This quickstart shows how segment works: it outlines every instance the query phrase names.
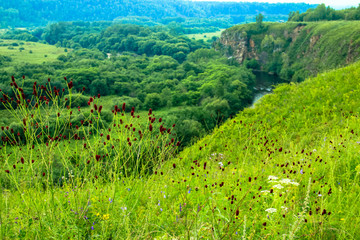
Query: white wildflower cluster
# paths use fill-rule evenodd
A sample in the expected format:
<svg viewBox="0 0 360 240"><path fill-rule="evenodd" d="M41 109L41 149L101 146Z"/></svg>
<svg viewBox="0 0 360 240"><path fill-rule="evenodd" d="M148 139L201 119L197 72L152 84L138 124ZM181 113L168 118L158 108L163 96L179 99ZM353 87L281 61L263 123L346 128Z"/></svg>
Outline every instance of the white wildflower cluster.
<svg viewBox="0 0 360 240"><path fill-rule="evenodd" d="M223 160L224 159L224 155L221 153L212 153L209 159L212 160Z"/></svg>
<svg viewBox="0 0 360 240"><path fill-rule="evenodd" d="M292 185L297 186L300 184L296 182L286 178L287 179L280 179L279 181L279 178L275 176L271 175L269 176L268 177L268 182L271 183L277 183L271 187L274 189L282 189L287 185ZM277 212L277 209L275 208L269 208L265 210L265 211L271 214ZM285 212L289 209L285 206L281 206L281 207ZM265 190L262 191L262 193L267 193L271 191Z"/></svg>
<svg viewBox="0 0 360 240"><path fill-rule="evenodd" d="M290 185L293 185L298 186L299 184L299 183L292 181L289 179L283 179L278 182L286 185L292 184Z"/></svg>
<svg viewBox="0 0 360 240"><path fill-rule="evenodd" d="M275 180L274 181L278 179L278 177L270 175L268 178L269 181Z"/></svg>
<svg viewBox="0 0 360 240"><path fill-rule="evenodd" d="M275 188L281 189L284 187L280 184L287 185L291 185L298 186L299 184L299 183L286 178L284 179L278 180L278 177L270 175L268 178L268 181L271 183L279 183L273 186Z"/></svg>
<svg viewBox="0 0 360 240"><path fill-rule="evenodd" d="M272 187L274 188L281 189L285 188L280 184L277 184Z"/></svg>
<svg viewBox="0 0 360 240"><path fill-rule="evenodd" d="M283 206L280 207L283 209L285 210L283 211L287 211L289 209L287 207Z"/></svg>
<svg viewBox="0 0 360 240"><path fill-rule="evenodd" d="M71 169L69 173L68 171L68 174L69 178L73 178L74 177L73 172Z"/></svg>
<svg viewBox="0 0 360 240"><path fill-rule="evenodd" d="M275 208L269 208L265 210L265 211L269 213L273 213L277 212L277 209Z"/></svg>

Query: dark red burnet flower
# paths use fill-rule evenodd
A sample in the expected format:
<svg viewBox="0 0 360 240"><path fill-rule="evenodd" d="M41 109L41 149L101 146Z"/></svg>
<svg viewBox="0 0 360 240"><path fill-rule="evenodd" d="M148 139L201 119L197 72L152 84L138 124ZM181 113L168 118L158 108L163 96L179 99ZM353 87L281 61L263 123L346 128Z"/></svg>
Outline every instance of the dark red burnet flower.
<svg viewBox="0 0 360 240"><path fill-rule="evenodd" d="M68 88L71 89L73 88L73 81L70 81L68 84Z"/></svg>

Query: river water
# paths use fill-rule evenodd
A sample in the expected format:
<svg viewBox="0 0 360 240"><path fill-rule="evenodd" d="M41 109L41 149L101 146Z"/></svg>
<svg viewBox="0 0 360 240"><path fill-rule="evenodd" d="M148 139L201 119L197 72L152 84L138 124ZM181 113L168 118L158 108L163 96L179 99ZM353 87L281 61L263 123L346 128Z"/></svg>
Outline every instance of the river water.
<svg viewBox="0 0 360 240"><path fill-rule="evenodd" d="M274 74L269 74L265 72L258 71L254 71L253 73L256 77L255 82L255 86L254 88L255 92L253 101L250 107L254 107L254 104L258 101L264 96L268 94L272 93L273 88L278 84L286 82L286 81Z"/></svg>

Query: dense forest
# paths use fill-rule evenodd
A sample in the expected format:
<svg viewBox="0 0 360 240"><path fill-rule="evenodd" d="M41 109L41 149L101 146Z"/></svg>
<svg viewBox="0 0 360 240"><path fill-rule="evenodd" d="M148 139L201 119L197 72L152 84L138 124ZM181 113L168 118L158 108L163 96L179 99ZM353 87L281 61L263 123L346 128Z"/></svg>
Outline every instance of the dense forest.
<svg viewBox="0 0 360 240"><path fill-rule="evenodd" d="M64 48L63 54L59 55L55 61L48 61L41 64L25 63L17 63L7 56L2 56L0 88L9 93L11 87L7 84L12 74L17 78L26 77L23 87L25 95L31 95L33 80L45 86L48 78L52 79L51 85L61 90L67 86L62 77L71 78L77 91L90 96L100 94L104 96L113 96L107 101L111 107L125 103L139 110L152 110L167 109L163 114L177 124L179 136L184 144L189 143L192 138L202 135L226 119L251 103L253 92L254 76L249 69L230 59L225 58L221 52L210 49L210 44L200 40L193 40L183 36L173 35L167 30L162 27L149 27L125 24L113 24L107 27L107 23L65 22L51 25L40 31L23 31L19 30L9 31L3 35L3 39L33 40L55 45ZM29 51L22 41L18 44L4 42L0 44L10 51ZM87 106L87 97L82 97L76 101L82 107ZM35 49L30 55L35 53Z"/></svg>
<svg viewBox="0 0 360 240"><path fill-rule="evenodd" d="M40 0L0 0L0 27L15 27L36 26L45 25L49 22L68 21L110 21L127 17L145 17L154 22L162 22L164 18L172 17L175 22L182 22L184 18L227 18L233 24L249 21L253 21L255 15L261 12L269 18L268 20L286 20L289 12L298 10L303 13L309 8L316 5L287 3L283 4L255 3L199 2L176 0L112 0L107 1L91 0L65 0L60 2L53 0L46 1Z"/></svg>
<svg viewBox="0 0 360 240"><path fill-rule="evenodd" d="M288 21L302 22L317 21L326 21L347 20L360 20L360 4L357 8L355 7L350 8L341 10L336 10L330 7L331 6L326 7L325 4L320 4L315 8L311 8L306 11L307 12L301 13L298 11L293 11L289 14L289 18Z"/></svg>

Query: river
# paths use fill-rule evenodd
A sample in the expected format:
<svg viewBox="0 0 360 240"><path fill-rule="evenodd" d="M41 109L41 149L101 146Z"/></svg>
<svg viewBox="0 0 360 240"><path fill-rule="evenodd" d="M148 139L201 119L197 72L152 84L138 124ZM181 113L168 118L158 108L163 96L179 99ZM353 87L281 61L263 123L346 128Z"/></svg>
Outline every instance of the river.
<svg viewBox="0 0 360 240"><path fill-rule="evenodd" d="M253 71L254 75L256 76L254 89L255 91L253 102L252 101L251 107L254 107L254 104L258 101L264 96L268 94L272 93L273 88L278 84L286 82L286 81L274 74L269 74L265 72L257 71Z"/></svg>

